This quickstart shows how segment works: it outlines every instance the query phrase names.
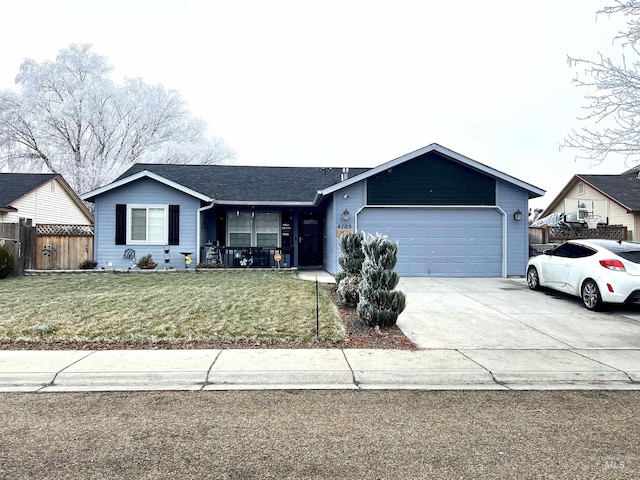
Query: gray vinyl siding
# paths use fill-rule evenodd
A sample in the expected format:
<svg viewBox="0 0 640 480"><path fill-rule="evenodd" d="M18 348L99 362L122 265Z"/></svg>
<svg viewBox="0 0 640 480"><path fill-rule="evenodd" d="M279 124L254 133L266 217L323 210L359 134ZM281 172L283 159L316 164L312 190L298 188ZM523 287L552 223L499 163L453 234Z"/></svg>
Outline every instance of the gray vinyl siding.
<svg viewBox="0 0 640 480"><path fill-rule="evenodd" d="M332 198L326 207L325 214L326 221L324 223L324 236L326 240L324 243L324 253L323 257L324 261L324 267L327 272L334 274L336 273L335 266L337 261L336 242L333 241L332 236L336 234L333 230L334 225L331 219L336 217L334 212L335 208L333 198Z"/></svg>
<svg viewBox="0 0 640 480"><path fill-rule="evenodd" d="M180 244L170 246L170 266L176 268L184 268L184 257L179 252L191 252L195 263L196 255L197 210L200 206L199 200L148 178L144 178L98 196L95 205L95 259L98 263L98 268L105 268L105 262L112 262L112 269L127 268L131 266L130 261L123 258L124 250L128 248L134 248L138 259L147 254L151 254L153 259L159 264L157 268L162 268L164 261L163 245L115 245L115 204L162 205L180 205Z"/></svg>
<svg viewBox="0 0 640 480"><path fill-rule="evenodd" d="M333 199L331 203L331 207L327 209L326 226L326 268L329 273L335 274L341 270L338 263L338 259L341 254L337 232L339 226L346 226L350 225L350 229L355 231L355 217L358 211L365 203L366 189L366 185L365 181L361 181L338 191L333 194ZM346 208L350 213L350 217L348 221L344 221L342 215Z"/></svg>
<svg viewBox="0 0 640 480"><path fill-rule="evenodd" d="M528 193L521 188L502 181L497 181L497 200L498 204L506 214L507 228L507 269L506 274L510 276L520 276L524 275L529 252L528 237ZM522 211L522 220L517 223L514 219L514 213L518 210Z"/></svg>

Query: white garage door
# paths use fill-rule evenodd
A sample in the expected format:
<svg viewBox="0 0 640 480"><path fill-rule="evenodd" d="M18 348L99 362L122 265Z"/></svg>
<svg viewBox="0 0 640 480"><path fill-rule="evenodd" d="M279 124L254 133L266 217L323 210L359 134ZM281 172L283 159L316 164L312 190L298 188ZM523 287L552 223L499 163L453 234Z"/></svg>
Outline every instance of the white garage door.
<svg viewBox="0 0 640 480"><path fill-rule="evenodd" d="M471 208L367 207L357 215L357 230L374 234L380 233L399 243L398 260L395 271L402 276L481 277L502 277L503 249L503 216L494 208Z"/></svg>

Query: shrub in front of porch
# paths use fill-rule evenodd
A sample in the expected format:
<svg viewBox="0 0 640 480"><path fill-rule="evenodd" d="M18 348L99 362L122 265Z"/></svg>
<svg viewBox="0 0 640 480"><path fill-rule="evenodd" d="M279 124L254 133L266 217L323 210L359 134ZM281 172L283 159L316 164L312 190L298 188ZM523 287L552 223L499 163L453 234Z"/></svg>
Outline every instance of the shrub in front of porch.
<svg viewBox="0 0 640 480"><path fill-rule="evenodd" d="M148 254L144 256L137 262L137 267L141 269L154 269L156 268L158 264L152 258L152 254Z"/></svg>
<svg viewBox="0 0 640 480"><path fill-rule="evenodd" d="M399 281L399 275L393 271L397 261L397 254L398 244L390 241L384 236L377 234L376 236L368 235L364 238L362 246L365 258L362 268L362 281L359 287L360 300L357 307L358 315L372 326L387 327L395 325L399 314L403 311L406 305L406 298L403 292L394 290Z"/></svg>
<svg viewBox="0 0 640 480"><path fill-rule="evenodd" d="M342 235L339 242L342 253L338 260L342 270L335 277L337 285L337 293L341 300L346 303L354 306L358 304L359 298L359 293L358 289L362 278L362 267L365 256L362 247L363 236L361 232L347 232Z"/></svg>

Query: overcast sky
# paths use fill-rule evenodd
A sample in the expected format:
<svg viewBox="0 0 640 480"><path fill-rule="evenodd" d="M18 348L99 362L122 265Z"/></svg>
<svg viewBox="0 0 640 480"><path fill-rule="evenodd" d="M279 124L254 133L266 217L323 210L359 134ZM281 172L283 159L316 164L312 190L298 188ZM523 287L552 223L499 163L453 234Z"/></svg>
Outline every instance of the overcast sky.
<svg viewBox="0 0 640 480"><path fill-rule="evenodd" d="M575 173L620 173L627 168L621 159L611 159L597 167L574 157L578 152L558 149L565 134L584 125L577 120L586 93L570 83L576 72L567 66L567 55L594 58L598 51L610 50L613 36L622 24L594 15L608 1L592 0L492 0L340 1L96 0L6 0L0 7L0 89L15 88L14 79L24 59L53 60L59 50L73 43L92 43L95 52L106 56L115 68L115 78L140 77L148 83L161 83L180 92L195 115L207 120L211 134L223 138L237 153L237 164L304 166L375 166L434 142L548 191L543 199L531 203L533 207L545 207Z"/></svg>

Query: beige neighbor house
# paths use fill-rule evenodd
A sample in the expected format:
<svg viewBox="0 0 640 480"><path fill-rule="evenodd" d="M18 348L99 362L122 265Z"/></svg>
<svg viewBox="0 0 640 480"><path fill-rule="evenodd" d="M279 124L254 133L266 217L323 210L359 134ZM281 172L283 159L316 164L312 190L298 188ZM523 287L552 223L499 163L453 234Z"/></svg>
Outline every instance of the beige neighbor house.
<svg viewBox="0 0 640 480"><path fill-rule="evenodd" d="M30 220L33 225L45 224L93 225L93 215L60 174L0 173L0 223L18 223L20 219Z"/></svg>
<svg viewBox="0 0 640 480"><path fill-rule="evenodd" d="M560 193L541 214L539 218L543 218L553 213L565 213L567 223L585 223L585 217L596 215L600 217L599 225L621 225L627 228L629 240L635 241L640 240L640 167L636 167L621 174L615 175L588 175L576 174L567 184Z"/></svg>

